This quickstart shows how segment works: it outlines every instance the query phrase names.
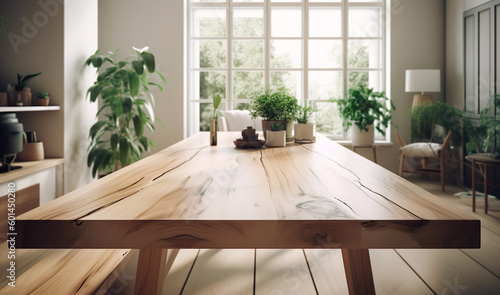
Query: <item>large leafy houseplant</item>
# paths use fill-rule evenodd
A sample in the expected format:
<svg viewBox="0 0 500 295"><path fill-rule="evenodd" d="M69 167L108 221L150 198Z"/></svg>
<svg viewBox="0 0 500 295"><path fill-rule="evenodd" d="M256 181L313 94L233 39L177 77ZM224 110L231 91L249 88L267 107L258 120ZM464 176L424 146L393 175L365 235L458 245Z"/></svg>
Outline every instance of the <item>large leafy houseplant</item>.
<svg viewBox="0 0 500 295"><path fill-rule="evenodd" d="M361 130L368 131L368 126L373 125L381 134L385 135L386 129L391 121L392 117L391 111L396 109L391 100L385 96L385 92L376 92L372 89L362 85L358 88L350 88L345 98L332 100L338 104L340 112L343 118L343 126L346 132L353 123ZM387 103L389 100L389 107Z"/></svg>
<svg viewBox="0 0 500 295"><path fill-rule="evenodd" d="M91 140L87 162L88 166L92 168L92 176L96 176L97 172L111 172L130 164L142 158L145 152L156 145L153 141L144 135L144 131L146 127L153 132L155 119L153 108L155 104L150 87L156 87L163 92L163 87L152 79L155 78L165 84L165 79L162 74L155 70L155 57L147 48L135 49L134 55L122 60L118 59L116 53L101 54L99 50L87 59L86 65L96 68L99 74L93 86L88 89L87 94L91 102L96 102L100 98L100 107L96 115L98 121L90 128L89 135Z"/></svg>
<svg viewBox="0 0 500 295"><path fill-rule="evenodd" d="M441 102L437 102L432 104L423 104L413 107L410 112L411 126L411 137L413 142L438 141L443 140L446 134L436 134L436 125L442 126L446 132L452 131L451 142L451 146L460 146L463 141L463 136L462 127L465 116L464 112L446 103Z"/></svg>

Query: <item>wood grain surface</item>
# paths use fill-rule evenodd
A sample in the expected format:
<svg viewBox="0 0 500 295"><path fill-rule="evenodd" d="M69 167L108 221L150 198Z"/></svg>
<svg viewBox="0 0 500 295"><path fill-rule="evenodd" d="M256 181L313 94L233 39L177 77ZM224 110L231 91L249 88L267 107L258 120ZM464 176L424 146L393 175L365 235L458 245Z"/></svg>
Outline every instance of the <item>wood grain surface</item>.
<svg viewBox="0 0 500 295"><path fill-rule="evenodd" d="M307 248L478 248L480 244L480 222L455 212L431 194L376 164L321 136L317 137L316 143L303 145L290 143L285 148L236 149L232 142L239 134L230 132L220 132L217 146L209 146L208 133L199 133L140 161L20 216L18 220L18 247L33 248Z"/></svg>

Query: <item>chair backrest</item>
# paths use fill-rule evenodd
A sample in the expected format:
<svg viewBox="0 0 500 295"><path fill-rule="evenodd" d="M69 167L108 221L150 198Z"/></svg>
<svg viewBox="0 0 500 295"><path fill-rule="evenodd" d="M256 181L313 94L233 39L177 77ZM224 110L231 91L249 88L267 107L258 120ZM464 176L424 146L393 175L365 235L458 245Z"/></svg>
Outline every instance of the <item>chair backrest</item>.
<svg viewBox="0 0 500 295"><path fill-rule="evenodd" d="M252 127L261 132L262 128L262 118L251 119L249 110L232 110L230 111L222 111L223 116L226 126L220 126L219 131L241 131L249 126L254 126ZM223 123L218 125L223 125ZM222 130L225 128L227 130Z"/></svg>

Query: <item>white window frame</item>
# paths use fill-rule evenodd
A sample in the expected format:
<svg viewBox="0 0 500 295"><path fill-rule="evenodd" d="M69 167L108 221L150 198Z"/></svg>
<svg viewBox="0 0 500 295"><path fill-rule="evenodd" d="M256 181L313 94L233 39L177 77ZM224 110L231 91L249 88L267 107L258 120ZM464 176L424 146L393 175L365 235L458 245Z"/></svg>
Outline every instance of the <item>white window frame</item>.
<svg viewBox="0 0 500 295"><path fill-rule="evenodd" d="M248 103L249 99L236 99L232 97L232 79L233 71L262 71L262 69L233 68L232 62L232 40L249 40L264 39L264 87L269 86L271 72L277 70L270 67L270 55L268 51L270 41L282 39L291 40L302 40L302 67L290 69L279 69L279 71L299 71L302 77L301 93L296 96L300 100L326 102L328 100L317 100L308 98L308 74L310 70L319 71L325 71L337 70L342 72L342 98L348 92L349 71L381 71L381 91L385 91L390 98L390 61L388 57L390 53L390 0L382 0L378 2L349 2L349 0L340 0L340 2L309 2L309 0L302 0L302 2L270 2L273 0L262 0L262 2L234 2L230 0L223 2L192 2L192 0L186 0L187 4L186 14L187 18L186 25L187 47L186 51L187 61L186 86L187 134L190 135L199 132L199 113L193 107L193 103L211 103L210 99L203 99L193 97L192 72L197 71L206 71L221 70L226 72L226 83L225 110L232 110L235 103ZM212 39L225 39L227 44L226 55L226 69L217 69L195 68L192 65L192 41L211 39L210 37L192 37L192 13L194 8L226 8L226 36ZM313 7L340 7L342 12L342 37L309 37L309 10ZM323 40L342 40L342 68L312 69L308 67L308 40ZM348 68L347 44L349 40L381 40L382 44L381 62L382 68L360 68L352 69ZM354 7L379 8L381 13L380 21L383 23L379 24L382 37L348 37L348 9ZM302 37L271 37L270 22L271 18L271 7L300 7L302 11ZM233 37L233 8L264 8L264 36L253 38ZM341 135L324 134L331 139L348 142L350 141L348 134L342 129ZM376 142L390 142L390 125L385 137L379 134L376 135Z"/></svg>

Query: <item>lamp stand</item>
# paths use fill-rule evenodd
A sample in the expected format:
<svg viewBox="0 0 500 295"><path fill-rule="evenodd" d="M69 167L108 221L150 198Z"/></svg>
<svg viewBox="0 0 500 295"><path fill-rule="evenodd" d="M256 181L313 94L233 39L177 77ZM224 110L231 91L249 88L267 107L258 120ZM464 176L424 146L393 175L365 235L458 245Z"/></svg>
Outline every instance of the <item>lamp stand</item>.
<svg viewBox="0 0 500 295"><path fill-rule="evenodd" d="M413 99L412 108L422 104L433 104L433 99L431 95L429 95L415 94Z"/></svg>

